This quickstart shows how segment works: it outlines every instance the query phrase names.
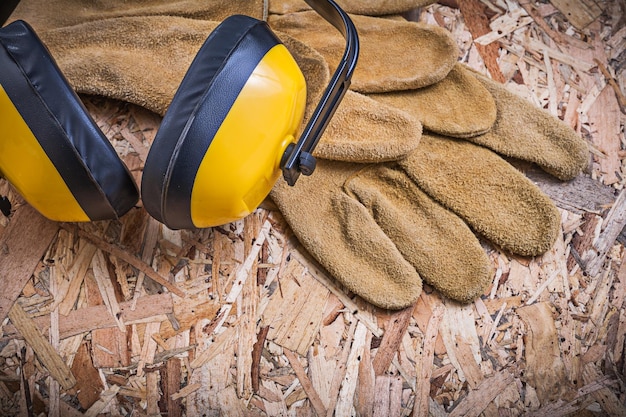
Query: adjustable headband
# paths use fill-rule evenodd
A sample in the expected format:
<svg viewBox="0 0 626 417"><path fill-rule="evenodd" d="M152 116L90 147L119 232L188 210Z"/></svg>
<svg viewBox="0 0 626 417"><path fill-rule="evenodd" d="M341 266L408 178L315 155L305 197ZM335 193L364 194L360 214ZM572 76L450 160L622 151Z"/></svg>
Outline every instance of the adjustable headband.
<svg viewBox="0 0 626 417"><path fill-rule="evenodd" d="M357 31L349 16L332 0L304 0L319 14L341 32L346 41L346 47L342 58L310 120L307 124L298 142L289 146L282 157L281 167L285 181L291 186L295 184L300 174L311 175L315 169L316 161L312 153L349 87L352 75L357 63L359 51L359 40Z"/></svg>

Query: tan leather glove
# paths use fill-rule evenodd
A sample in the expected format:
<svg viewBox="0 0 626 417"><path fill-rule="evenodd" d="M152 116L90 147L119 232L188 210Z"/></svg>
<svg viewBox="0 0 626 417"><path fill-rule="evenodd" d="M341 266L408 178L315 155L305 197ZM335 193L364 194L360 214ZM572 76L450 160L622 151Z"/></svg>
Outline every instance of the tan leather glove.
<svg viewBox="0 0 626 417"><path fill-rule="evenodd" d="M489 260L467 225L456 216L435 202L421 190L414 183L396 163L363 164L320 160L313 176L301 179L294 188L279 182L272 191L271 196L302 244L346 289L379 307L391 309L408 307L418 299L422 288L422 277L446 295L457 300L468 301L480 295L491 276Z"/></svg>
<svg viewBox="0 0 626 417"><path fill-rule="evenodd" d="M417 288L423 279L450 298L466 301L478 296L490 280L490 261L479 254L480 236L513 253L528 256L541 254L550 248L560 231L559 213L554 204L533 184L494 151L502 155L535 163L562 180L573 178L586 166L588 155L586 144L573 130L560 121L494 82L457 63L443 80L422 88L409 88L366 95L376 100L399 108L421 120L425 131L419 147L407 157L392 165L362 170L357 166L347 169L340 164L327 163L323 165L324 175L333 178L333 200L351 201L341 207L358 207L360 216L369 213L367 230L383 230L390 248L396 248L415 270L413 287L407 285L403 277L401 286L394 281L399 275L384 277L374 266L358 267L366 263L361 259L379 259L381 249L356 246L354 235L362 239L368 231L350 232L349 227L357 228L356 210L343 211L333 204L321 205L332 208L319 215L308 208L315 197L278 185L271 194L304 246L347 287L373 302L390 308L389 298L407 301L408 288ZM347 225L334 235L329 231L319 232L320 225L331 215L340 216ZM368 75L370 83L391 84L383 79L394 74L395 65ZM392 265L401 265L400 256L391 249L384 253ZM298 36L312 44L326 44L315 36L307 37L304 29ZM453 228L439 226L439 219L456 217ZM447 211L447 216L430 216L433 204ZM337 160L330 147L324 156L331 160ZM321 53L329 60L334 53L322 48ZM378 287L366 287L363 281L381 283ZM442 231L417 235L416 230L425 231L430 229ZM401 288L393 298L388 292L393 288ZM466 236L463 240L453 240L458 232ZM390 173L403 179L389 182ZM471 230L479 236L467 237L466 231ZM378 45L384 51L384 40L380 38ZM312 187L324 188L323 180ZM456 266L455 273L450 272L450 264ZM373 271L370 280L362 276Z"/></svg>
<svg viewBox="0 0 626 417"><path fill-rule="evenodd" d="M548 250L560 232L559 213L553 202L516 169L486 146L537 163L562 179L574 177L587 164L585 143L562 123L520 98L510 96L503 87L486 81L493 93L497 117L492 128L484 134L468 139L486 145L480 146L468 141L425 132L417 149L407 157L396 162L366 166L329 161L321 165L316 174L292 189L278 183L271 195L299 239L313 256L350 290L377 305L387 308L401 308L416 300L422 279L451 299L469 301L479 296L492 279L491 264L481 247L481 237L510 252L526 256L538 255ZM463 90L447 114L454 114L468 107L489 89ZM475 119L460 116L456 120L458 131L465 131L462 120L470 120L469 129L477 126ZM486 105L482 117L488 121L493 113ZM523 116L523 128L511 118ZM413 266L412 278L408 265Z"/></svg>

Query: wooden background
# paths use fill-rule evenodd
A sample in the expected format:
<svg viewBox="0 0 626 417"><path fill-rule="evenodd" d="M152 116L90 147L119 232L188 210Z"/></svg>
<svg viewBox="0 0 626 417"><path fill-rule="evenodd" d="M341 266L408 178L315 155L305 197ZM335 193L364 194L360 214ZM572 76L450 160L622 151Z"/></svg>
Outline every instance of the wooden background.
<svg viewBox="0 0 626 417"><path fill-rule="evenodd" d="M469 305L454 304L426 287L415 307L396 312L378 310L347 293L314 263L299 245L278 213L267 206L240 222L202 231L167 231L138 207L119 221L76 225L51 223L20 201L6 182L0 181L0 195L8 195L15 210L9 219L0 215L0 416L121 416L318 415L428 416L625 416L626 270L622 230L626 221L624 150L626 38L625 1L563 0L537 3L500 0L448 0L405 16L445 27L453 33L461 49L461 61L504 82L521 95L566 121L588 141L592 150L590 170L583 176L564 185L526 166L527 172L561 208L563 233L550 251L538 258L519 258L486 246L495 268L493 283L482 298ZM138 179L160 119L142 109L122 103L84 97L89 110Z"/></svg>

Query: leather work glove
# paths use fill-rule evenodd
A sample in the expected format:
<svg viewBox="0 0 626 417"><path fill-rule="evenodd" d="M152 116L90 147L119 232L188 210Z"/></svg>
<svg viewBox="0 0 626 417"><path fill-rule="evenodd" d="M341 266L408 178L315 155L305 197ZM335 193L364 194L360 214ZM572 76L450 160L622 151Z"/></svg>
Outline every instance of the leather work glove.
<svg viewBox="0 0 626 417"><path fill-rule="evenodd" d="M460 301L470 301L480 295L492 280L491 265L476 234L513 253L526 256L540 255L551 247L560 231L560 217L555 204L521 173L490 149L536 163L561 179L571 178L579 173L587 163L586 145L576 134L561 122L493 82L481 79L490 89L465 90L449 107L446 114L457 115L485 91L492 91L497 115L494 126L484 134L464 140L424 132L419 147L407 157L396 162L372 165L325 161L311 178L304 178L292 189L278 183L270 194L304 247L348 289L376 305L387 308L405 308L418 298L422 279L448 297ZM461 115L453 121L460 132L466 118ZM487 109L482 114L488 121L492 112Z"/></svg>
<svg viewBox="0 0 626 417"><path fill-rule="evenodd" d="M479 295L491 276L489 260L467 225L456 216L426 196L395 162L367 164L319 160L315 174L299 181L296 187L291 188L279 182L270 193L272 198L302 244L346 289L379 307L390 309L404 308L415 302L422 291L422 276L446 295L457 300L468 301Z"/></svg>
<svg viewBox="0 0 626 417"><path fill-rule="evenodd" d="M398 107L422 121L424 129L420 146L407 157L393 164L365 168L327 161L315 178L307 179L309 189L290 190L278 183L271 195L297 236L318 261L349 289L381 307L398 308L408 305L419 293L420 277L452 299L467 301L479 296L491 279L490 264L474 233L515 254L530 256L542 254L551 247L560 231L560 220L557 208L540 190L494 151L503 156L533 162L563 181L577 176L588 162L588 151L585 143L573 130L557 119L494 82L457 63L443 80L423 88L394 90L367 96L380 102ZM321 214L314 213L309 208L313 203L312 190L323 190L327 197ZM311 36L303 28L297 33L285 29L308 44L331 44ZM365 243L377 232L385 243L369 246ZM327 224L330 216L338 226L319 231L319 224ZM344 160L328 149L324 156L330 160ZM448 214L433 216L433 205ZM323 48L319 51L329 60L332 53ZM389 75L394 73L394 66L379 72ZM409 277L409 265L414 266L413 281ZM387 259L388 265L380 266L381 259Z"/></svg>

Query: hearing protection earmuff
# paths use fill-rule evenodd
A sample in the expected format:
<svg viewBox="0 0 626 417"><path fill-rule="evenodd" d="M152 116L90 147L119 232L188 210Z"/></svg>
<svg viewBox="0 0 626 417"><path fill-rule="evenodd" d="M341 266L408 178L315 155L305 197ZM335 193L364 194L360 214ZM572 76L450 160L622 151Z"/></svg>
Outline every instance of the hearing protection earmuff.
<svg viewBox="0 0 626 417"><path fill-rule="evenodd" d="M0 175L4 176L31 205L49 219L61 221L84 221L116 218L129 210L138 201L138 191L130 174L107 139L97 126L48 53L30 27L25 22L17 21L0 30L0 148Z"/></svg>
<svg viewBox="0 0 626 417"><path fill-rule="evenodd" d="M258 207L282 173L289 185L294 185L300 174L310 175L316 167L312 152L348 88L357 61L359 45L356 29L347 14L332 0L304 0L341 32L347 41L344 56L297 143L295 138L303 119L306 97L304 77L290 53L265 22L242 15L228 17L211 33L195 57L164 116L145 163L141 187L143 205L151 215L172 229L211 227L241 219ZM134 206L138 199L138 190L130 174L106 138L98 128L31 27L23 21L15 21L0 30L0 172L30 204L48 218L61 221L84 221L117 218Z"/></svg>

